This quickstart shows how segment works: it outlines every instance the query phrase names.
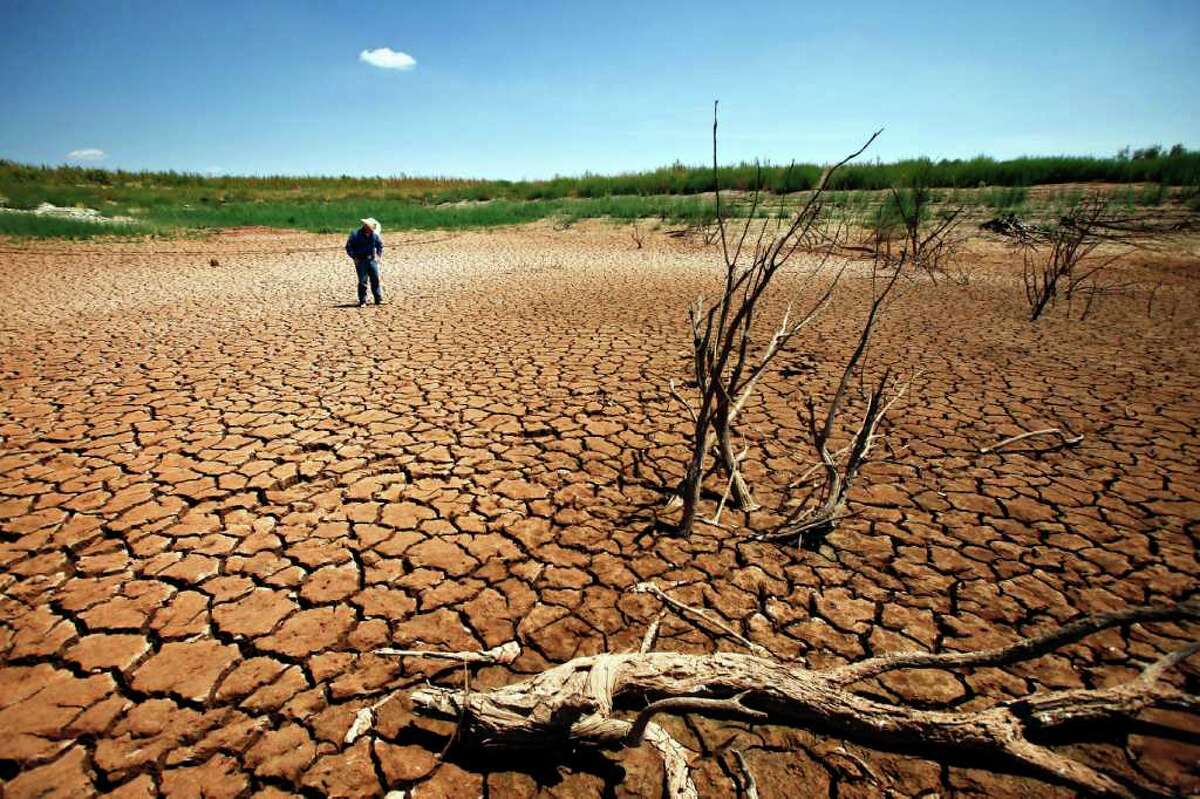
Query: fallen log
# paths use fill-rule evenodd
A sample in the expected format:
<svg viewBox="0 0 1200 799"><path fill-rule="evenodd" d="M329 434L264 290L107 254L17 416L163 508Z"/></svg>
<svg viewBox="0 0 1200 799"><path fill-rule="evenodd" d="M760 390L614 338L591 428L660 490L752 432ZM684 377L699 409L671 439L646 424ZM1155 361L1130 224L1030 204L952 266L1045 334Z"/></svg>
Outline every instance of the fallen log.
<svg viewBox="0 0 1200 799"><path fill-rule="evenodd" d="M1169 669L1200 650L1200 642L1162 656L1128 682L1103 688L1045 691L1002 701L982 711L928 710L884 702L854 690L861 681L896 669L997 666L1030 660L1106 628L1159 621L1200 620L1200 602L1141 607L1085 617L1040 636L1023 638L1006 647L963 653L894 653L824 670L810 670L760 654L651 652L611 653L576 658L520 682L479 692L428 685L411 693L412 706L420 713L459 721L459 739L487 750L549 751L582 747L617 749L649 743L664 761L668 795L674 799L690 799L698 795L690 776L687 750L653 720L659 714L697 713L730 717L761 723L817 726L848 738L940 751L947 748L1001 756L1043 777L1093 795L1134 797L1133 789L1104 772L1032 741L1028 734L1080 723L1127 718L1153 706L1200 712L1200 698L1163 681ZM649 702L640 709L618 717L619 708ZM649 649L658 630L654 624L642 649ZM663 598L662 589L645 587L644 592Z"/></svg>

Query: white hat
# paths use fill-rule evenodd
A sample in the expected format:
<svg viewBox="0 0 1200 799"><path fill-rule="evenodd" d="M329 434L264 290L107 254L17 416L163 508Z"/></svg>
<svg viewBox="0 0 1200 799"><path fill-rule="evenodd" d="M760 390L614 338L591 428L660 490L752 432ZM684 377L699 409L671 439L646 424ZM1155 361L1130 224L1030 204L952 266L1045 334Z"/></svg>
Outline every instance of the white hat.
<svg viewBox="0 0 1200 799"><path fill-rule="evenodd" d="M360 220L363 224L369 226L377 233L381 232L381 225L376 219L368 217Z"/></svg>

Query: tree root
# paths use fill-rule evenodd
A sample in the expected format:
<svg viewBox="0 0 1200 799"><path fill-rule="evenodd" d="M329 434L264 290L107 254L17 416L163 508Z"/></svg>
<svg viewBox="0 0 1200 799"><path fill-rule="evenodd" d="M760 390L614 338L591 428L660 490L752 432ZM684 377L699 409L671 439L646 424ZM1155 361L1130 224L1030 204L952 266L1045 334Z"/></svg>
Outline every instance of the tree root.
<svg viewBox="0 0 1200 799"><path fill-rule="evenodd" d="M728 716L761 723L813 724L850 738L939 750L947 748L1000 755L1048 779L1091 794L1132 798L1132 790L1106 773L1029 740L1028 733L1077 723L1127 718L1153 706L1198 711L1198 698L1162 681L1167 671L1200 649L1200 643L1162 657L1129 682L1103 688L1044 691L975 711L935 711L890 704L854 691L857 682L897 669L996 666L1030 660L1106 628L1145 622L1200 619L1200 603L1192 602L1165 606L1138 607L1079 619L1044 635L1024 638L1006 647L962 653L895 653L825 670L807 670L762 654L721 653L695 654L644 651L579 657L511 685L468 693L458 689L431 686L415 690L410 697L417 712L460 721L462 740L491 750L540 750L574 747L623 748L648 742L664 760L668 795L674 799L697 797L688 764L688 751L652 720L660 713L693 713ZM631 720L616 717L616 703L650 700ZM699 611L670 598L656 587L643 589L677 610ZM648 633L642 649L652 647L654 635Z"/></svg>

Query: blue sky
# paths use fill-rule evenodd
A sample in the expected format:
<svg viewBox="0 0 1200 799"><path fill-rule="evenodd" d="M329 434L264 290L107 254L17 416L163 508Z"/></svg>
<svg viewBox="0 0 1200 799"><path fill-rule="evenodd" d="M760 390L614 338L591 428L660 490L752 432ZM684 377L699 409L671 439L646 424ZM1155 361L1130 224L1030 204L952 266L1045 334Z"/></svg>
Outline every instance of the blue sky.
<svg viewBox="0 0 1200 799"><path fill-rule="evenodd" d="M80 162L110 167L251 173L338 174L431 174L510 178L631 170L707 160L712 100L721 99L721 160L828 161L854 149L878 126L887 129L870 154L878 158L1075 153L1111 154L1124 145L1183 143L1200 149L1200 1L1178 2L775 2L544 1L253 2L72 2L0 0L0 157L24 162L62 164L71 152L101 150L104 156ZM413 69L384 69L359 60L361 51L387 47L416 59Z"/></svg>

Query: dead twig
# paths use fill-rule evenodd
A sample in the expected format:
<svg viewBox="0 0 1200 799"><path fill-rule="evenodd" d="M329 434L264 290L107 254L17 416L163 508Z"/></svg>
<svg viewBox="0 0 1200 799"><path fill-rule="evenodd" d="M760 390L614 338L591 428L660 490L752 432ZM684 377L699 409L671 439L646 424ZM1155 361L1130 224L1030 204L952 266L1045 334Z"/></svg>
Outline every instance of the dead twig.
<svg viewBox="0 0 1200 799"><path fill-rule="evenodd" d="M466 708L469 702L470 694L470 681L469 662L464 659L463 664L463 706L458 719L454 730L447 740L437 758L438 761L443 761L455 742L460 738L463 729L463 725L466 715Z"/></svg>
<svg viewBox="0 0 1200 799"><path fill-rule="evenodd" d="M745 758L744 753L740 750L733 750L733 756L739 771L739 788L746 799L759 799L757 782Z"/></svg>
<svg viewBox="0 0 1200 799"><path fill-rule="evenodd" d="M1033 437L1045 435L1057 435L1062 441L1062 446L1075 446L1084 440L1084 434L1071 435L1056 427L1052 427L1026 432L1006 438L992 445L978 449L980 454L988 454L1013 443Z"/></svg>
<svg viewBox="0 0 1200 799"><path fill-rule="evenodd" d="M635 245L635 248L639 250L643 248L645 237L644 231L640 228L639 220L635 218L632 223L631 233L631 237Z"/></svg>
<svg viewBox="0 0 1200 799"><path fill-rule="evenodd" d="M375 722L375 716L378 709L388 702L395 698L396 694L390 694L374 704L361 709L356 713L354 721L342 741L347 745L353 744L359 737L371 731Z"/></svg>
<svg viewBox="0 0 1200 799"><path fill-rule="evenodd" d="M520 646L516 641L511 641L483 652L445 652L421 650L405 650L386 648L374 650L373 654L387 656L406 656L448 660L462 663L464 672L464 691L469 692L469 667L474 664L491 664L510 665L520 654ZM356 713L354 721L344 737L344 743L348 745L373 729L378 709L395 697L394 693L371 705L363 708ZM447 743L438 759L444 757L454 739L454 736Z"/></svg>
<svg viewBox="0 0 1200 799"><path fill-rule="evenodd" d="M684 713L721 714L735 715L765 722L769 718L768 714L745 705L743 701L750 692L743 692L730 698L718 699L698 697L671 697L651 703L640 712L632 724L626 737L626 744L636 746L642 742L647 727L655 715L662 713L680 714Z"/></svg>
<svg viewBox="0 0 1200 799"><path fill-rule="evenodd" d="M665 617L666 611L664 608L655 617L648 628L644 636L640 647L639 652L644 653L651 651L656 644L661 625Z"/></svg>
<svg viewBox="0 0 1200 799"><path fill-rule="evenodd" d="M860 425L853 435L844 461L830 451L829 446L839 414L844 406L854 373L859 370L881 311L901 272L902 259L881 290L877 290L859 336L857 345L843 370L839 383L826 409L823 423L818 424L816 405L811 396L805 399L808 415L810 436L824 472L818 506L776 531L760 535L759 540L776 541L793 541L798 545L811 547L835 529L846 516L845 508L848 494L862 466L868 461L872 447L879 435L876 431L891 409L906 393L913 378L892 387L890 370L886 370L870 391ZM811 468L799 482L803 482L811 472Z"/></svg>
<svg viewBox="0 0 1200 799"><path fill-rule="evenodd" d="M767 649L749 640L724 623L702 610L686 604L670 596L655 584L650 582L643 582L633 586L633 593L643 593L652 595L665 605L685 616L690 616L701 621L710 627L735 640L753 652L764 656L768 655Z"/></svg>
<svg viewBox="0 0 1200 799"><path fill-rule="evenodd" d="M1120 214L1113 206L1110 199L1098 194L1092 194L1081 199L1055 223L1044 225L1027 225L1015 220L996 220L990 229L1008 238L1014 248L1022 252L1024 289L1030 310L1030 321L1037 321L1062 293L1070 304L1077 290L1090 286L1083 318L1087 316L1096 297L1104 291L1096 285L1097 279L1115 263L1134 250L1148 246L1152 237L1169 232L1171 228ZM1100 255L1102 246L1110 250L1109 255Z"/></svg>
<svg viewBox="0 0 1200 799"><path fill-rule="evenodd" d="M408 650L385 648L373 650L373 654L387 656L415 657L450 660L470 664L494 664L507 665L512 663L520 654L520 647L514 642L509 642L482 652L445 652L425 650Z"/></svg>

